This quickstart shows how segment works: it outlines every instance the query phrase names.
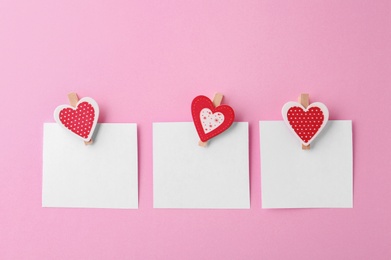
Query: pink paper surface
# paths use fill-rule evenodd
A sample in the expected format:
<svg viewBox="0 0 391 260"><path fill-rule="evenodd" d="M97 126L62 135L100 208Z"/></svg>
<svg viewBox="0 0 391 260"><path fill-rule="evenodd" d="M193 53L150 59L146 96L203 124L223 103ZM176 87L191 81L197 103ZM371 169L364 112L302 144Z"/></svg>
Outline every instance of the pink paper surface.
<svg viewBox="0 0 391 260"><path fill-rule="evenodd" d="M5 0L0 3L0 88L2 93L0 115L0 259L391 259L391 218L390 102L391 96L391 2L387 0L314 1L310 0L283 1L32 1ZM167 121L191 121L190 103L199 93L212 97L217 90L225 95L223 102L235 108L236 121L249 121L250 132L251 210L152 210L152 122ZM55 107L67 102L67 93L75 90L81 97L90 96L98 102L101 113L99 122L138 122L139 148L139 210L65 209L41 208L43 122L54 122L52 114ZM301 92L310 93L310 100L323 102L330 109L330 120L345 119L353 120L354 156L354 209L319 209L261 210L258 121L263 120L281 120L281 107L285 102L296 99Z"/></svg>

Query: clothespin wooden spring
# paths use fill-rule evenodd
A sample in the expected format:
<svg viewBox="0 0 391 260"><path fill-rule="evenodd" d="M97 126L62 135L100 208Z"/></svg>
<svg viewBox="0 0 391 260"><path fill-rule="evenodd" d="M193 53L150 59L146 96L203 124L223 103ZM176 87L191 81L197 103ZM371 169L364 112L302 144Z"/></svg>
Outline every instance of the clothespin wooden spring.
<svg viewBox="0 0 391 260"><path fill-rule="evenodd" d="M77 94L72 92L68 94L68 98L69 102L72 107L76 108L78 101L79 103L79 99L77 95ZM84 141L85 146L86 145L89 145L93 143L93 139L92 138L88 141Z"/></svg>
<svg viewBox="0 0 391 260"><path fill-rule="evenodd" d="M309 105L309 94L303 93L299 96L298 101L304 108L307 108ZM310 145L309 143L306 147L306 145L302 144L302 150L310 150Z"/></svg>
<svg viewBox="0 0 391 260"><path fill-rule="evenodd" d="M219 93L216 93L214 97L212 102L213 102L214 107L216 107L220 105L222 101L223 97L223 94ZM208 143L208 141L204 142L203 142L200 140L198 144L202 147L206 147Z"/></svg>

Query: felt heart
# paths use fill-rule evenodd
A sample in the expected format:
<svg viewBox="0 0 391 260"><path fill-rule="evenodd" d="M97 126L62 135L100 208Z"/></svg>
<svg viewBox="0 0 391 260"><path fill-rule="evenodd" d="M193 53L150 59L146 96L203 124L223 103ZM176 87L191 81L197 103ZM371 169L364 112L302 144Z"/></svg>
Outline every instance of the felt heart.
<svg viewBox="0 0 391 260"><path fill-rule="evenodd" d="M204 131L206 134L214 130L224 122L224 115L220 112L212 113L212 111L208 108L203 108L200 113L200 117L201 123L204 129Z"/></svg>
<svg viewBox="0 0 391 260"><path fill-rule="evenodd" d="M214 137L228 129L232 124L234 120L235 115L233 110L230 106L226 105L222 105L215 107L210 99L204 96L197 96L192 102L191 108L193 120L198 134L202 142L205 142L210 139Z"/></svg>
<svg viewBox="0 0 391 260"><path fill-rule="evenodd" d="M306 108L303 107L300 103L294 102L288 102L283 106L282 111L282 115L285 122L288 126L295 134L299 139L303 145L309 145L323 129L326 124L328 120L329 114L327 107L323 103L317 102L313 103Z"/></svg>
<svg viewBox="0 0 391 260"><path fill-rule="evenodd" d="M90 141L97 123L99 115L99 108L95 100L91 98L86 97L79 100L75 108L71 106L67 105L62 105L57 107L54 112L54 117L56 122L64 128L79 137L85 141Z"/></svg>

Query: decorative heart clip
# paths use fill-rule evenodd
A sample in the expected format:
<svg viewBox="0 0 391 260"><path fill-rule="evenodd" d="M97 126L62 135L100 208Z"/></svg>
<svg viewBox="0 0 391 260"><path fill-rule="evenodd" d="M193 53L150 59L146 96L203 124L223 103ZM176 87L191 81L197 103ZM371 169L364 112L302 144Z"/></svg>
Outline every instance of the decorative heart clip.
<svg viewBox="0 0 391 260"><path fill-rule="evenodd" d="M201 140L199 143L200 146L206 146L208 140L220 134L229 128L232 124L234 120L235 116L234 110L230 106L226 105L220 105L220 104L224 95L217 93L214 98L213 102L205 96L200 95L194 98L192 102L191 109L193 120L198 134Z"/></svg>
<svg viewBox="0 0 391 260"><path fill-rule="evenodd" d="M295 102L288 102L283 106L282 111L282 115L285 122L289 128L301 142L303 150L310 150L310 144L319 134L325 126L328 120L329 116L329 112L327 108L323 103L317 102L313 103L309 105L309 94L302 94L299 98L299 103Z"/></svg>
<svg viewBox="0 0 391 260"><path fill-rule="evenodd" d="M71 105L61 105L56 108L54 112L54 118L57 123L65 129L85 141L85 144L92 144L92 136L96 126L98 120L99 114L99 108L97 102L91 98L87 97L83 98L79 100L76 93L71 93L67 95Z"/></svg>

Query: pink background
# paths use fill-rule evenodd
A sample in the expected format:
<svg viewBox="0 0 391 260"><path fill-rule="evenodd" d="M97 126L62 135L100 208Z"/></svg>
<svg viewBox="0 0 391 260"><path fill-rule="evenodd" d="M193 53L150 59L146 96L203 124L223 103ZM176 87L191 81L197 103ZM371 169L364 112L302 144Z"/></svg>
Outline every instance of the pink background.
<svg viewBox="0 0 391 260"><path fill-rule="evenodd" d="M234 259L391 259L391 176L390 141L391 55L391 1L326 0L322 1L306 0L222 1L32 1L2 0L0 4L0 88L2 93L0 115L0 259ZM225 94L224 102L235 108L238 121L249 121L250 127L251 210L152 210L152 121L191 121L190 105L192 98L201 93L212 97L217 90ZM80 97L90 96L98 101L101 111L100 122L135 122L139 124L140 210L65 209L41 208L42 142L43 122L54 122L52 112L57 105L67 103L67 92L76 91ZM261 204L258 120L281 120L280 109L286 101L294 100L302 92L309 92L311 100L324 102L329 107L331 119L352 119L354 129L354 209L314 209L262 210Z"/></svg>

